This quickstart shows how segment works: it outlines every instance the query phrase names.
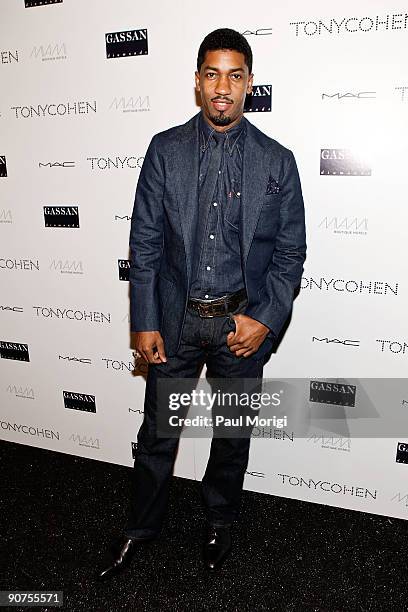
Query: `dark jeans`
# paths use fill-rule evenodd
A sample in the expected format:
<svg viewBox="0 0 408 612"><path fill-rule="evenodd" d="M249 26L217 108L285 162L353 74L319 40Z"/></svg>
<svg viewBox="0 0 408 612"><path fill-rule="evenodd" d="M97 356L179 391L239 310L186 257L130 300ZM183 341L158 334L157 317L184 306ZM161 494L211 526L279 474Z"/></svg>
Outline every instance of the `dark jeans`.
<svg viewBox="0 0 408 612"><path fill-rule="evenodd" d="M167 506L169 488L179 440L175 438L160 438L156 436L156 415L157 411L156 382L158 378L170 377L198 379L203 364L207 364L207 376L215 378L255 378L262 379L264 358L256 359L256 352L248 357L237 357L226 345L226 335L236 327L232 314L210 318L202 318L194 310L187 308L181 342L177 355L167 358L167 363L149 364L144 403L144 418L137 437L137 447L132 475L132 486L130 502L130 510L124 529L126 536L141 539L155 537L159 533ZM248 462L250 439L250 435L244 438L212 438L210 454L202 484L202 493L207 519L212 525L230 525L237 515L244 477ZM248 303L244 299L232 313L243 312Z"/></svg>

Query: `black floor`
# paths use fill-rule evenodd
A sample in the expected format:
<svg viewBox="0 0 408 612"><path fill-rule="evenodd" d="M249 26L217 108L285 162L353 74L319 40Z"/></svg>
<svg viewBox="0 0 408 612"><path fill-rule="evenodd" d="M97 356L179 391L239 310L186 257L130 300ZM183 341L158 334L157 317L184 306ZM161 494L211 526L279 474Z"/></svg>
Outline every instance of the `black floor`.
<svg viewBox="0 0 408 612"><path fill-rule="evenodd" d="M130 472L128 468L6 442L0 442L1 478L0 516L1 520L1 553L0 590L64 590L64 610L75 611L216 611L362 611L394 612L408 610L408 525L406 521L244 491L240 520L234 528L234 547L219 576L208 576L201 566L200 552L203 516L200 504L200 483L177 478L173 479L168 517L162 536L122 575L105 584L94 583L93 576L103 552L124 523ZM44 609L15 607L9 610Z"/></svg>

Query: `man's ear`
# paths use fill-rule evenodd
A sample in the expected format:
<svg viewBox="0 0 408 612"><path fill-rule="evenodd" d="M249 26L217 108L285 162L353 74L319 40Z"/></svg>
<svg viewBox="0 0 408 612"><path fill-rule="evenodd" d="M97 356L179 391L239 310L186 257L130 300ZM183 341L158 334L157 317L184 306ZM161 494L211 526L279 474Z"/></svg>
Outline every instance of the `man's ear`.
<svg viewBox="0 0 408 612"><path fill-rule="evenodd" d="M200 92L200 76L198 71L195 71L195 87L197 92Z"/></svg>
<svg viewBox="0 0 408 612"><path fill-rule="evenodd" d="M252 92L253 80L253 74L252 72L249 76L247 88L247 94L250 94Z"/></svg>

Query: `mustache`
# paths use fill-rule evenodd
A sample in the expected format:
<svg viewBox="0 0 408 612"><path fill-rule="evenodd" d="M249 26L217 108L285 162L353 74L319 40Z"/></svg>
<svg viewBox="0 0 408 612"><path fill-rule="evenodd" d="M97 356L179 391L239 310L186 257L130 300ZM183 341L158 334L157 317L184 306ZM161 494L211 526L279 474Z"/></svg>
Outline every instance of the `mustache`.
<svg viewBox="0 0 408 612"><path fill-rule="evenodd" d="M233 101L228 98L222 97L215 97L214 99L213 97L211 101L221 101L231 103L233 103Z"/></svg>

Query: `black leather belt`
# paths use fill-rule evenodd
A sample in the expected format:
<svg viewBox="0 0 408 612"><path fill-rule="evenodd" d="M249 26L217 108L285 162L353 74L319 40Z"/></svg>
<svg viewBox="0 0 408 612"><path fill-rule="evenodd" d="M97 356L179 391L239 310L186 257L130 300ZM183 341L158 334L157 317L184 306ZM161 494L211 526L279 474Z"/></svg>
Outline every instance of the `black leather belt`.
<svg viewBox="0 0 408 612"><path fill-rule="evenodd" d="M203 300L195 298L189 298L188 302L188 306L198 312L201 317L205 317L224 316L237 308L241 301L243 301L247 296L245 288L242 289L232 294L213 299Z"/></svg>

